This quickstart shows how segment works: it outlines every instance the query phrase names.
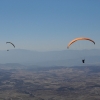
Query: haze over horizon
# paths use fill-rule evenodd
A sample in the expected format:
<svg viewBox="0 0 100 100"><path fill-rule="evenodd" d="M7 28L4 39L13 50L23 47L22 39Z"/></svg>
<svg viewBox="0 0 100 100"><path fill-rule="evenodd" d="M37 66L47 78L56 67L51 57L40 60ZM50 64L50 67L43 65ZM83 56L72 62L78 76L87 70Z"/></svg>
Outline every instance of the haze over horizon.
<svg viewBox="0 0 100 100"><path fill-rule="evenodd" d="M17 63L27 65L43 66L48 66L46 67L53 66L75 66L80 65L84 66L89 65L100 65L100 49L83 50L69 50L53 51L45 51L47 52L42 51L38 52L40 51L27 50L23 49L11 49L13 50L9 50L9 52L5 50L0 50L0 64L11 63ZM82 63L82 59L84 59L85 57L86 63L84 64Z"/></svg>
<svg viewBox="0 0 100 100"><path fill-rule="evenodd" d="M100 40L100 19L100 2L99 0L93 1L95 0L75 0L77 1L71 0L41 0L29 0L31 1L23 0L6 0L5 0L0 1L0 27L0 50L14 49L13 48L13 47L5 43L9 41L14 43L16 47L15 49L23 49L39 51L48 51L63 50L67 50L67 44L73 39L77 37L82 37L82 36L90 38L94 40L96 44L94 45L91 43L86 41L82 42L79 42L73 45L73 47L69 49L78 49L76 50L83 49L100 49L100 44L99 46Z"/></svg>

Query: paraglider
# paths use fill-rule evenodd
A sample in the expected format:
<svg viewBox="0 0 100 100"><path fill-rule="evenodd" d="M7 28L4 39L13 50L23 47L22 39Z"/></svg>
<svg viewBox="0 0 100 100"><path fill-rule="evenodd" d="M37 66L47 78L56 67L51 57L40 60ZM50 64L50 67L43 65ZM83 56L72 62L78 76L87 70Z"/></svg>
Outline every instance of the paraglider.
<svg viewBox="0 0 100 100"><path fill-rule="evenodd" d="M15 45L11 42L6 42L6 44L9 43L15 48ZM9 51L8 49L7 51Z"/></svg>
<svg viewBox="0 0 100 100"><path fill-rule="evenodd" d="M87 40L93 43L94 45L95 43L92 39L84 37L78 37L80 38L76 38L69 42L67 46L68 49L71 45L77 41L82 40ZM83 59L82 62L85 63L85 59Z"/></svg>

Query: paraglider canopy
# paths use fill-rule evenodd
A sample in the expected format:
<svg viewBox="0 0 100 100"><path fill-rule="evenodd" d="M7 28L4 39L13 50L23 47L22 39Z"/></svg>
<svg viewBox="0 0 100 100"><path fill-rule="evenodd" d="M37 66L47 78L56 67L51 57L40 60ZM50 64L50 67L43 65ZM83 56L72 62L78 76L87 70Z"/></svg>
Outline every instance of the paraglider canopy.
<svg viewBox="0 0 100 100"><path fill-rule="evenodd" d="M93 42L95 45L95 43L92 39L84 37L78 37L80 38L76 38L69 42L67 48L71 47L69 46L71 45L75 42L79 40L87 40Z"/></svg>
<svg viewBox="0 0 100 100"><path fill-rule="evenodd" d="M6 45L8 43L12 44L15 49L15 45L11 42L6 42Z"/></svg>

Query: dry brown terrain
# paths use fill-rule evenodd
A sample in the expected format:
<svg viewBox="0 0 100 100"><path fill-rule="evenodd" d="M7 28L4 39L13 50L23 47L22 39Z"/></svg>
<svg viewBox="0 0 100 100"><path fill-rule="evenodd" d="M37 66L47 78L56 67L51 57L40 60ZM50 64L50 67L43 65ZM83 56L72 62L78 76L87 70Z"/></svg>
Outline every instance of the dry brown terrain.
<svg viewBox="0 0 100 100"><path fill-rule="evenodd" d="M28 70L20 69L13 70L9 69L0 69L0 100L100 100L100 67L98 66L90 66L86 67L82 66L80 67L69 67L71 68L66 67L62 67L42 68L40 70L32 69Z"/></svg>

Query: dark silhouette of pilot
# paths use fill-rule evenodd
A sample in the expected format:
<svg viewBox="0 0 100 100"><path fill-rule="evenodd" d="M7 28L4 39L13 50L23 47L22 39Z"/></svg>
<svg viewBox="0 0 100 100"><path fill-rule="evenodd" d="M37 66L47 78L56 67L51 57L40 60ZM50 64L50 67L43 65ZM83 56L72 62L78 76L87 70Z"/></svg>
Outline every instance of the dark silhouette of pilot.
<svg viewBox="0 0 100 100"><path fill-rule="evenodd" d="M82 62L85 63L85 59L83 59Z"/></svg>

